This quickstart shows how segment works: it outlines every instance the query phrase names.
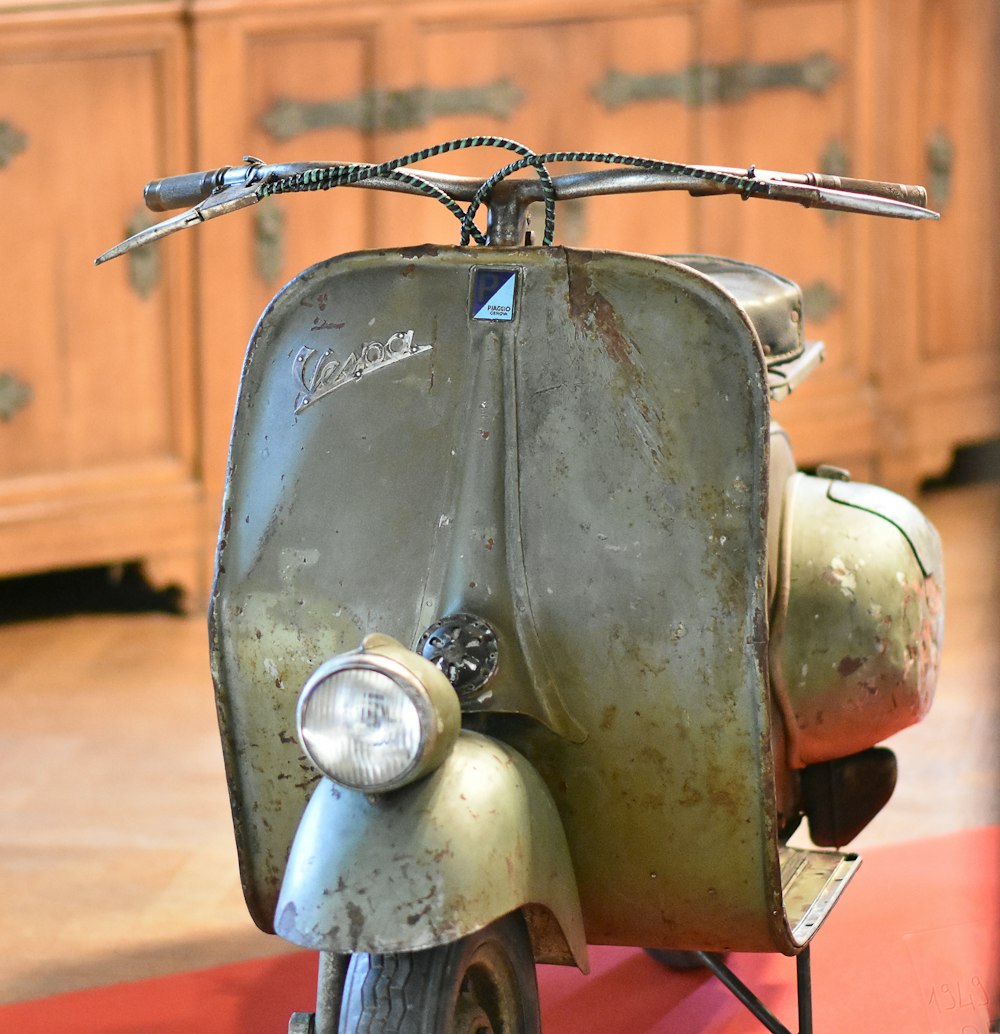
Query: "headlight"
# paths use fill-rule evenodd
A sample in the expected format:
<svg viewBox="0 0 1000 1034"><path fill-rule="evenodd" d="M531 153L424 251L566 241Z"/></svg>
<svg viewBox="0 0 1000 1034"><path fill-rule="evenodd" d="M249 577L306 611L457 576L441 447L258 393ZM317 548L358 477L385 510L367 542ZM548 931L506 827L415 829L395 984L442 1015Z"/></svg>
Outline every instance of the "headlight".
<svg viewBox="0 0 1000 1034"><path fill-rule="evenodd" d="M367 636L360 651L334 658L319 667L308 680L300 696L297 719L300 742L310 759L321 771L340 784L369 792L382 792L402 786L428 773L443 761L457 735L460 722L459 700L445 677L433 665L387 636Z"/></svg>

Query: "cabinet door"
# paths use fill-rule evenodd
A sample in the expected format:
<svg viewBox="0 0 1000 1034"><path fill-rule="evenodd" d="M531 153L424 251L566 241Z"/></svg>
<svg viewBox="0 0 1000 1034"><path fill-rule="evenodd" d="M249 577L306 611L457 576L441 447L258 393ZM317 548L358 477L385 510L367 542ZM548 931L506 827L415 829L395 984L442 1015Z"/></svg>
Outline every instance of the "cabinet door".
<svg viewBox="0 0 1000 1034"><path fill-rule="evenodd" d="M372 15L355 15L349 7L327 5L294 10L259 6L216 9L209 5L197 8L195 26L197 97L197 162L200 169L237 164L245 154L270 162L325 160L364 161L374 158L369 128L379 40L378 23ZM233 408L243 356L254 325L273 294L296 273L323 258L371 245L374 197L369 191L341 189L328 193L275 196L237 214L199 227L195 235L199 267L204 401L202 428L206 479L214 512L218 514Z"/></svg>
<svg viewBox="0 0 1000 1034"><path fill-rule="evenodd" d="M607 6L536 3L511 15L502 5L443 12L429 4L416 13L395 61L396 89L424 99L421 124L395 131L389 126L379 135L379 152L386 155L409 152L425 144L483 133L512 138L537 152L608 151L696 162L699 143L697 111L669 96L654 98L629 108L620 93L663 63L684 67L696 61L702 15L694 8L634 3L626 11L608 12ZM556 243L657 252L689 250L693 245L697 212L686 197L661 194L642 197L593 199L563 203L557 208ZM456 225L447 212L432 203L380 198L378 243L457 240ZM487 176L518 157L500 149L457 153L427 164L442 171ZM556 176L594 166L558 163L549 170ZM541 210L533 214L532 228L539 240L543 223Z"/></svg>
<svg viewBox="0 0 1000 1034"><path fill-rule="evenodd" d="M897 277L911 280L918 287L887 360L893 363L884 376L884 400L891 417L891 451L886 458L897 478L913 480L944 472L957 445L980 442L1000 434L1000 199L992 181L1000 146L997 111L1000 100L1000 4L986 0L894 0L886 14L887 60L900 86L893 94L883 136L892 150L892 160L929 185L930 205L942 213L939 224L899 229L890 258Z"/></svg>
<svg viewBox="0 0 1000 1034"><path fill-rule="evenodd" d="M199 493L195 477L191 334L188 271L180 253L168 259L153 248L130 260L95 269L93 259L143 217L137 189L153 168L181 161L186 123L182 35L168 20L133 20L120 13L106 20L10 20L0 37L0 182L5 190L1 219L7 250L0 292L5 327L0 344L0 571L4 573L192 550Z"/></svg>
<svg viewBox="0 0 1000 1034"><path fill-rule="evenodd" d="M504 115L442 114L418 131L384 136L383 152L403 151L422 142L483 130L501 133L540 149L611 150L689 162L873 175L874 61L871 5L858 0L706 0L698 5L637 5L607 13L553 4L533 4L530 17L514 18L500 11L434 18L431 4L414 21L407 60L412 82L443 99L454 93L512 98ZM566 243L659 253L699 250L731 255L764 265L799 282L806 294L807 332L828 340L828 361L801 393L776 408L776 416L791 427L803 463L839 462L870 475L880 443L880 421L872 343L872 252L878 232L872 220L732 197L694 199L680 194L592 200L561 206L556 238ZM393 214L380 228L380 241L397 241L416 227L420 239L440 239L448 217L426 207L407 219L400 200L380 208ZM477 171L464 154L451 160L453 171Z"/></svg>
<svg viewBox="0 0 1000 1034"><path fill-rule="evenodd" d="M817 171L892 179L892 170L876 168L871 146L874 109L872 30L866 4L857 0L779 0L772 2L745 0L738 15L743 52L729 73L734 80L728 99L721 104L711 127L719 134L713 148L724 162L792 172ZM872 247L881 230L876 219L859 215L842 215L796 205L725 198L718 203L732 213L727 223L718 222L708 247L767 267L798 282L803 291L806 336L826 342L826 362L798 392L774 407L773 415L790 430L800 464L831 462L850 467L856 476L872 475L880 436L871 321Z"/></svg>
<svg viewBox="0 0 1000 1034"><path fill-rule="evenodd" d="M270 162L315 159L380 161L461 136L497 133L539 150L609 150L658 154L681 160L698 160L698 112L673 96L648 100L629 112L615 97L615 78L641 78L665 61L684 67L694 63L703 29L700 7L639 0L625 12L609 14L605 4L550 2L507 9L418 3L355 9L349 5L227 5L204 0L194 5L199 166L213 167L250 152ZM291 276L315 260L361 247L457 242L460 230L455 219L433 200L340 189L333 195L275 197L244 214L199 229L198 237L205 384L204 447L208 483L220 487L240 358L253 324L271 294ZM695 247L697 208L685 197L664 196L599 200L561 205L556 240L573 245L684 252ZM444 172L487 175L517 156L509 152L477 149L422 163Z"/></svg>

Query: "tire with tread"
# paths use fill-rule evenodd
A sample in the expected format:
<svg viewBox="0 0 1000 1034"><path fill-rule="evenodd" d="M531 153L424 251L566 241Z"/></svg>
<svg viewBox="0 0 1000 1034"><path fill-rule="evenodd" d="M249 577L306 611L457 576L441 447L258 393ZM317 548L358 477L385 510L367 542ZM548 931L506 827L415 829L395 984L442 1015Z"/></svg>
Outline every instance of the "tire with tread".
<svg viewBox="0 0 1000 1034"><path fill-rule="evenodd" d="M351 958L345 983L338 1034L536 1034L541 1034L535 966L527 929L520 913L513 913L456 942L417 952L383 955L358 954Z"/></svg>

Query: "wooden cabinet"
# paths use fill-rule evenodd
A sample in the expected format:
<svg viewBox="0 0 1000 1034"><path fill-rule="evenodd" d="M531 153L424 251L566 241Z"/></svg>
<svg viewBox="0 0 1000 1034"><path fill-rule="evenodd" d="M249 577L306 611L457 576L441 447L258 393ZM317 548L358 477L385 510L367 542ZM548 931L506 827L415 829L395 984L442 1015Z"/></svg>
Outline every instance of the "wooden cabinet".
<svg viewBox="0 0 1000 1034"><path fill-rule="evenodd" d="M203 550L203 495L197 471L197 434L190 250L184 241L170 253L155 251L117 268L95 269L93 259L140 217L137 189L153 169L189 162L185 36L175 5L147 5L140 14L121 8L102 11L0 11L0 172L5 263L0 285L3 333L0 343L0 575L145 557L159 577L191 583L196 576L196 551Z"/></svg>
<svg viewBox="0 0 1000 1034"><path fill-rule="evenodd" d="M887 442L880 458L890 479L939 472L946 467L956 445L977 443L1000 435L1000 197L989 179L1000 153L1000 126L996 114L1000 101L1000 4L986 0L903 0L884 5L881 33L886 45L885 65L897 73L899 88L887 104L877 129L887 163L915 171L929 187L931 205L943 213L940 223L924 227L892 227L884 273L872 305L901 310L881 357L879 392L884 409Z"/></svg>
<svg viewBox="0 0 1000 1034"><path fill-rule="evenodd" d="M929 183L942 223L907 224L737 199L660 195L566 203L560 210L556 240L571 245L672 253L704 250L756 261L798 281L806 291L807 331L826 340L828 359L816 376L774 411L792 432L801 464L834 462L909 492L947 466L955 447L1000 434L997 203L981 182L996 156L1000 6L985 0L631 0L521 0L491 5L443 0L178 0L138 5L0 7L1 142L10 141L0 176L8 191L4 219L17 256L1 287L9 316L0 369L0 399L15 399L0 425L0 560L3 572L109 557L175 557L212 542L240 364L255 320L279 285L314 260L356 248L457 239L457 224L433 201L356 191L279 198L165 241L154 255L94 271L88 263L134 216L142 182L155 176L234 163L249 153L270 161L341 158L376 161L465 134L498 133L535 148L612 150L690 162L839 173ZM432 164L443 171L489 173L511 156L491 151L455 154Z"/></svg>
<svg viewBox="0 0 1000 1034"><path fill-rule="evenodd" d="M433 4L195 4L195 32L200 88L197 103L200 162L209 167L249 151L271 161L332 158L377 161L465 135L494 134L519 140L537 149L581 148L644 152L663 143L649 138L650 117L665 139L694 143L696 116L684 107L658 101L638 118L623 119L596 95L602 69L619 66L639 72L664 59L686 64L694 60L699 19L672 5L645 2L619 14L594 3L582 11L562 3L505 5ZM209 398L231 398L236 386L234 371L255 317L276 287L309 263L353 248L458 241L458 227L453 217L433 201L359 191L338 191L336 196L279 197L257 206L249 217L200 235L200 271L206 285L200 319L207 339L227 353L211 356ZM691 250L697 208L674 195L568 204L560 209L560 241L609 247ZM439 171L487 175L518 155L491 149L448 155L432 163ZM227 406L206 417L206 470L221 473L230 410Z"/></svg>
<svg viewBox="0 0 1000 1034"><path fill-rule="evenodd" d="M944 471L956 446L1000 433L997 312L997 204L976 181L996 153L996 50L1000 8L983 0L721 0L635 0L619 5L551 0L498 5L415 2L403 4L234 3L195 2L200 164L210 166L249 150L270 160L345 157L379 160L469 133L497 133L539 149L604 149L686 161L848 174L929 184L945 220L915 225L728 198L696 200L678 195L578 201L561 208L556 239L566 244L663 252L708 251L756 261L798 281L806 294L807 331L827 342L827 361L805 387L774 410L791 432L803 465L833 462L912 494L924 478ZM350 248L456 238L452 218L431 201L360 194L352 197L274 199L242 223L202 237L201 276L217 286L206 293L202 324L234 351L212 377L231 394L242 339L273 288L308 262ZM501 152L455 155L434 164L443 171L488 172L507 160ZM223 448L222 418L206 440L207 457ZM221 470L221 452L207 461L209 470Z"/></svg>

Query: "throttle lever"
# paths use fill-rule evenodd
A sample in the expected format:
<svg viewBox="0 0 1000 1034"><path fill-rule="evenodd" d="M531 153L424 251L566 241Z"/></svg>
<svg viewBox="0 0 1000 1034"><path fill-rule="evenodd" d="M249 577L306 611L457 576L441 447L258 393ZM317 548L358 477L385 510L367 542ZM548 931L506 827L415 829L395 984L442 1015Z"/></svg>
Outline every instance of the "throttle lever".
<svg viewBox="0 0 1000 1034"><path fill-rule="evenodd" d="M153 211L163 212L196 206L223 188L235 186L249 186L265 163L261 159L246 155L243 166L226 166L215 169L171 176L149 182L144 189L143 196L146 207Z"/></svg>
<svg viewBox="0 0 1000 1034"><path fill-rule="evenodd" d="M226 183L226 174L233 170L232 165L216 169L171 176L151 181L144 187L143 196L146 207L152 211L165 212L181 208L188 208L206 199Z"/></svg>

